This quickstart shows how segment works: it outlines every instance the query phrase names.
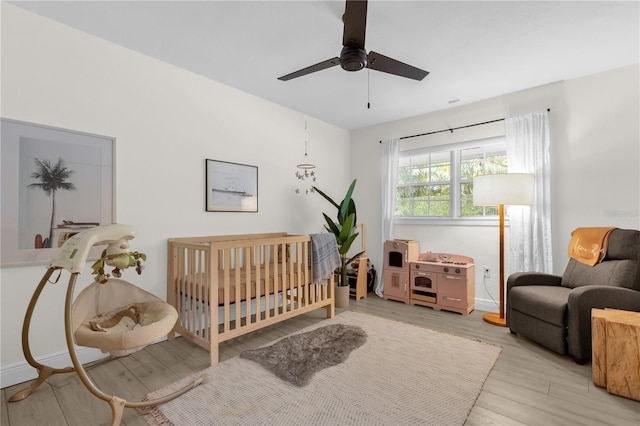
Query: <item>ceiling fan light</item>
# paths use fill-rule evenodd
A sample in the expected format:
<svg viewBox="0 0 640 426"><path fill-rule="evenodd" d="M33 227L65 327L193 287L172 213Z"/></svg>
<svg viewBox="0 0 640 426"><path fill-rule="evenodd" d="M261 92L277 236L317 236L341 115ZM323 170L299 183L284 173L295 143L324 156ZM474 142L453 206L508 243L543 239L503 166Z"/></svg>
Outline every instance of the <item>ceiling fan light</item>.
<svg viewBox="0 0 640 426"><path fill-rule="evenodd" d="M359 49L354 47L344 46L341 52L340 57L340 64L343 69L347 71L359 71L367 66L367 55L365 49Z"/></svg>

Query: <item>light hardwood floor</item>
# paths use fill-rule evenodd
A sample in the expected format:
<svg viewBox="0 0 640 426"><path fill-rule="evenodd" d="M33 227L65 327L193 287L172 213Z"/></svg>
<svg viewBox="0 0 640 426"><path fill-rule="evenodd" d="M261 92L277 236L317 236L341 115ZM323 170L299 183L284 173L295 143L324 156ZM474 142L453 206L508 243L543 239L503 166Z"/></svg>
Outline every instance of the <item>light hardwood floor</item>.
<svg viewBox="0 0 640 426"><path fill-rule="evenodd" d="M640 402L614 396L593 385L590 364L579 366L569 357L560 356L523 338L511 335L507 329L486 324L482 320L482 312L476 311L467 316L384 300L370 293L368 298L351 302L350 309L419 325L448 333L499 345L503 350L467 420L466 425L640 425ZM89 371L94 382L104 391L131 400L140 399L150 392L190 374L208 367L208 352L181 338L152 345L134 354L92 367ZM30 397L23 401L8 404L7 399L26 384L18 385L2 389L1 424L9 426L66 425L108 425L112 416L107 404L90 395L74 373L53 376ZM262 345L324 319L324 310L319 310L223 343L220 348L221 360L229 359L246 349ZM146 425L143 420L133 409L125 409L122 425Z"/></svg>

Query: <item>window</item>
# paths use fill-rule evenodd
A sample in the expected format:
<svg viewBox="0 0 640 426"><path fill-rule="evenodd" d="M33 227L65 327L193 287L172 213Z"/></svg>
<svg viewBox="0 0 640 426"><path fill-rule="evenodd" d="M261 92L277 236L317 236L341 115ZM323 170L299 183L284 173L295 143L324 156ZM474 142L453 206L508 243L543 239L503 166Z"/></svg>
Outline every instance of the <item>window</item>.
<svg viewBox="0 0 640 426"><path fill-rule="evenodd" d="M398 183L396 199L396 216L405 216L449 217L451 210L451 151L436 151L415 155L399 156Z"/></svg>
<svg viewBox="0 0 640 426"><path fill-rule="evenodd" d="M507 160L504 138L500 137L463 143L445 147L441 146L401 152L399 159L395 217L447 218L462 218L497 215L497 208L473 206L473 177L477 175L507 173Z"/></svg>

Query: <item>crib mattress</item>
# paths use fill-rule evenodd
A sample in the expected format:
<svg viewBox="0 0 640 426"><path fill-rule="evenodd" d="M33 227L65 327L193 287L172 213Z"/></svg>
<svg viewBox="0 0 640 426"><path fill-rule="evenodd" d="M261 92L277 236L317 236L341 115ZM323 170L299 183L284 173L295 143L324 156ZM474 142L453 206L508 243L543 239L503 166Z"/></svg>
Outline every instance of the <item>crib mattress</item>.
<svg viewBox="0 0 640 426"><path fill-rule="evenodd" d="M260 279L258 287L258 291L256 291L256 276L255 271L251 271L251 283L247 287L247 275L245 271L241 271L240 276L240 301L256 298L258 292L260 297L270 294L274 294L275 290L274 282L275 274L271 267L267 278L264 267L260 272ZM187 291L190 296L200 300L204 287L208 287L209 283L207 282L205 273L185 275L183 279L178 286L178 291L184 295ZM282 292L283 288L297 287L298 281L298 275L297 268L294 268L294 273L290 274L288 270L284 275L280 269L277 272L278 293ZM229 303L236 303L236 282L235 271L231 271L229 275ZM218 305L222 306L224 302L225 291L224 286L224 271L220 270L218 273ZM304 273L299 274L304 278Z"/></svg>

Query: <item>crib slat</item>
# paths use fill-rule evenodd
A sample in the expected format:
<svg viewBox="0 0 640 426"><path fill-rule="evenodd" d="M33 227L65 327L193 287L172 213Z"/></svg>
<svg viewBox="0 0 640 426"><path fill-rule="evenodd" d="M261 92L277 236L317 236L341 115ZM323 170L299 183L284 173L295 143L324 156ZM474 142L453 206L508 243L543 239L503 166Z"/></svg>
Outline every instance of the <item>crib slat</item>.
<svg viewBox="0 0 640 426"><path fill-rule="evenodd" d="M309 288L311 284L312 286L312 281L310 281L309 270L308 271L309 266L308 262L309 256L309 246L308 242L303 242L303 252L301 262L304 266L303 268L304 274L303 278L304 292L303 296L305 301L305 305L308 305L310 303L309 296Z"/></svg>
<svg viewBox="0 0 640 426"><path fill-rule="evenodd" d="M252 304L252 285L253 287L252 278L252 269L250 247L245 247L242 261L243 260L245 272L246 276L244 280L245 292L245 306L246 312L244 316L245 318L245 325L250 325L252 321L251 322Z"/></svg>
<svg viewBox="0 0 640 426"><path fill-rule="evenodd" d="M218 272L220 265L220 254L218 250L214 250L210 245L205 252L207 259L207 292L208 292L205 309L208 315L208 333L206 338L209 342L210 360L211 365L218 362L219 353L218 328L218 293L217 288L218 284Z"/></svg>
<svg viewBox="0 0 640 426"><path fill-rule="evenodd" d="M235 325L235 329L239 327L241 319L241 288L242 280L240 275L242 270L240 268L241 264L240 259L241 253L240 248L236 248L233 250L234 256L234 275L235 297Z"/></svg>
<svg viewBox="0 0 640 426"><path fill-rule="evenodd" d="M279 249L280 245L278 244L274 246L275 253L273 253L273 266L274 274L273 278L274 292L273 291L274 297L274 317L280 316L280 302L279 298L280 290L280 284L278 264L279 254Z"/></svg>
<svg viewBox="0 0 640 426"><path fill-rule="evenodd" d="M265 320L269 319L271 315L271 302L272 288L270 274L270 267L271 263L270 261L272 254L273 250L271 245L265 245L264 248L264 253L265 275Z"/></svg>
<svg viewBox="0 0 640 426"><path fill-rule="evenodd" d="M294 245L292 242L291 244L287 244L288 253L292 253L288 257L287 261L289 272L289 295L290 309L294 311L295 295L295 286L296 282L295 278L294 259L294 254L297 253L293 251Z"/></svg>
<svg viewBox="0 0 640 426"><path fill-rule="evenodd" d="M167 263L168 267L167 280L167 302L172 306L177 306L176 299L176 291L177 283L175 279L176 275L175 272L177 267L176 260L176 251L174 247L169 243L167 247ZM175 327L173 327L171 331L167 334L167 339L171 340L175 338Z"/></svg>
<svg viewBox="0 0 640 426"><path fill-rule="evenodd" d="M196 335L200 336L200 331L198 328L198 317L197 313L198 297L198 284L201 278L198 276L197 259L197 251L194 249L192 249L189 256L190 260L190 269L195 276L190 282L190 286L189 293L192 297L191 298L190 321L190 328Z"/></svg>
<svg viewBox="0 0 640 426"><path fill-rule="evenodd" d="M302 251L302 243L295 243L296 251L296 257L295 268L296 296L296 302L298 307L302 306L304 302L302 292L302 285L301 281L302 277L302 265L301 261Z"/></svg>
<svg viewBox="0 0 640 426"><path fill-rule="evenodd" d="M231 259L230 250L224 250L224 280L223 284L224 292L223 290L224 300L224 308L223 328L224 332L230 331L230 281Z"/></svg>
<svg viewBox="0 0 640 426"><path fill-rule="evenodd" d="M282 291L283 307L285 307L284 311L290 310L289 300L287 296L288 291L290 286L287 271L286 249L287 247L286 243L282 243L281 262L281 267L282 287Z"/></svg>
<svg viewBox="0 0 640 426"><path fill-rule="evenodd" d="M198 254L199 274L200 280L198 284L199 293L198 314L197 316L198 320L198 327L201 337L207 339L207 324L205 321L206 300L205 291L208 286L208 282L206 278L207 272L208 271L205 264L205 253L200 250L196 253Z"/></svg>
<svg viewBox="0 0 640 426"><path fill-rule="evenodd" d="M203 317L204 325L204 331L203 338L211 342L211 323L210 300L210 285L211 257L206 251L201 251L204 263L203 280L202 286L203 290L203 297L200 306L202 310L201 316Z"/></svg>
<svg viewBox="0 0 640 426"><path fill-rule="evenodd" d="M198 277L192 275L190 280L187 282L188 286L186 292L186 294L190 296L190 302L189 309L187 312L188 321L187 319L187 328L191 331L197 334L197 330L195 330L194 323L194 316L193 314L195 302L194 302L193 298L195 287L195 281ZM188 264L187 268L191 274L195 274L194 249L188 249Z"/></svg>
<svg viewBox="0 0 640 426"><path fill-rule="evenodd" d="M202 301L201 296L201 291L202 276L200 268L200 253L197 249L192 252L194 267L194 271L196 274L196 279L193 280L193 304L192 308L193 328L194 331L198 336L202 337L202 330L200 324L200 311L199 305Z"/></svg>
<svg viewBox="0 0 640 426"><path fill-rule="evenodd" d="M193 330L197 336L203 337L202 336L200 325L199 312L199 304L201 300L200 289L200 284L202 281L202 277L200 273L199 262L199 251L193 250L191 254L193 265L193 271L195 275L192 281L192 296L192 307L191 312L193 323Z"/></svg>
<svg viewBox="0 0 640 426"><path fill-rule="evenodd" d="M176 262L175 266L176 274L175 276L176 280L176 294L177 298L175 307L178 312L179 316L178 322L182 327L183 323L183 313L184 302L182 298L182 292L184 277L184 248L180 247L181 248L175 248Z"/></svg>
<svg viewBox="0 0 640 426"><path fill-rule="evenodd" d="M255 306L255 318L254 322L260 322L261 318L261 301L262 293L261 272L262 266L260 260L260 254L261 246L255 246L250 249L252 258L251 265L254 272L255 280L254 284L255 290L255 296L254 300Z"/></svg>

